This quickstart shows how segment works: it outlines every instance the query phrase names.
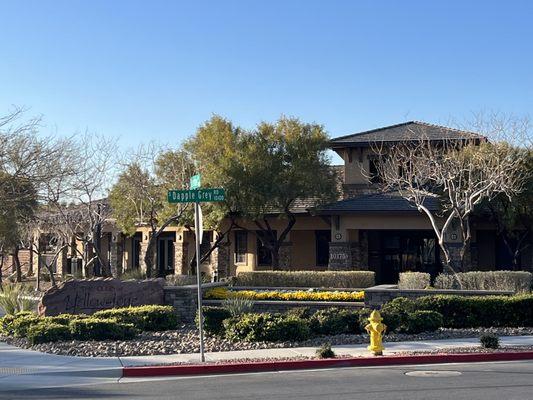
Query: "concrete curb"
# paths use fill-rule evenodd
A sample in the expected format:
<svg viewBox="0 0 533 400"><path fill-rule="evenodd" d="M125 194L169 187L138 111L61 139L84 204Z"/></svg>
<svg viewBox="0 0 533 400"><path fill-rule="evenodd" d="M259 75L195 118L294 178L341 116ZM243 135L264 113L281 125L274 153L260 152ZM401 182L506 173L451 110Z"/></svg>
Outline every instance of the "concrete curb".
<svg viewBox="0 0 533 400"><path fill-rule="evenodd" d="M143 377L166 376L200 375L234 373L265 372L290 370L347 367L385 366L392 365L425 364L450 363L477 362L506 361L533 360L533 351L526 352L488 353L445 354L400 356L365 357L316 360L275 361L240 363L206 364L157 366L123 367L123 377Z"/></svg>

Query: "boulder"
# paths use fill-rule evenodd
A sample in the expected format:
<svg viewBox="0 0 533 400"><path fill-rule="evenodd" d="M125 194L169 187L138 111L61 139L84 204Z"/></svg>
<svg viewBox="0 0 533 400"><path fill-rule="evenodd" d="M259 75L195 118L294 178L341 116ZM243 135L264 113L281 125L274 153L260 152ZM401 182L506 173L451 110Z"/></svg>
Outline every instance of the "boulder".
<svg viewBox="0 0 533 400"><path fill-rule="evenodd" d="M163 304L164 295L163 293L164 279L153 279L140 281L136 280L123 281L112 278L97 278L93 279L71 280L63 282L56 287L50 289L44 293L38 306L39 314L46 316L53 316L65 313L74 314L91 314L104 309L153 304Z"/></svg>

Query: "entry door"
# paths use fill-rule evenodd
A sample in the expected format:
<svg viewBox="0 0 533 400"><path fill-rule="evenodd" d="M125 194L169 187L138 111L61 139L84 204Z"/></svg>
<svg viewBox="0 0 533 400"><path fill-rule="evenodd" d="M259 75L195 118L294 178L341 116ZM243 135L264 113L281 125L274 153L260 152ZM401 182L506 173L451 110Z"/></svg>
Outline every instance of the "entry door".
<svg viewBox="0 0 533 400"><path fill-rule="evenodd" d="M158 250L157 254L158 264L158 268L161 276L165 276L170 274L174 274L174 242L173 238L169 237L163 237L158 240Z"/></svg>

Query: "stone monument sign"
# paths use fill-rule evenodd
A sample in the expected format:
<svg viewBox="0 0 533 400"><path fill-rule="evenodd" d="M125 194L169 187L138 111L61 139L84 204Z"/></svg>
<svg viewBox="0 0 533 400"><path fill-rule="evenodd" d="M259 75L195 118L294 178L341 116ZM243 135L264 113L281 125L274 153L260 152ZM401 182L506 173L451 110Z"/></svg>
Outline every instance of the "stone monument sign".
<svg viewBox="0 0 533 400"><path fill-rule="evenodd" d="M91 314L97 311L105 309L153 304L162 304L164 297L163 291L164 279L156 279L140 281L133 280L123 281L112 278L95 278L97 279L70 280L62 283L56 287L48 290L43 296L39 304L39 315L52 316L64 313L75 314Z"/></svg>

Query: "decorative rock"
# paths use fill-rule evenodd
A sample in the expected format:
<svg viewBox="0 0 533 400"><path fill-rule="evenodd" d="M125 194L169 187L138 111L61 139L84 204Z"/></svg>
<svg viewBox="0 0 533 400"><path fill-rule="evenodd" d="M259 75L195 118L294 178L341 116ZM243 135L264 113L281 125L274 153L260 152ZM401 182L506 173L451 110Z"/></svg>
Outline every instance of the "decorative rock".
<svg viewBox="0 0 533 400"><path fill-rule="evenodd" d="M46 291L41 300L38 307L40 315L53 316L65 313L74 314L91 314L100 310L118 307L137 306L151 304L163 304L163 291L164 279L158 279L139 281L133 280L123 281L111 278L97 278L84 280L72 280L66 281L57 286Z"/></svg>

